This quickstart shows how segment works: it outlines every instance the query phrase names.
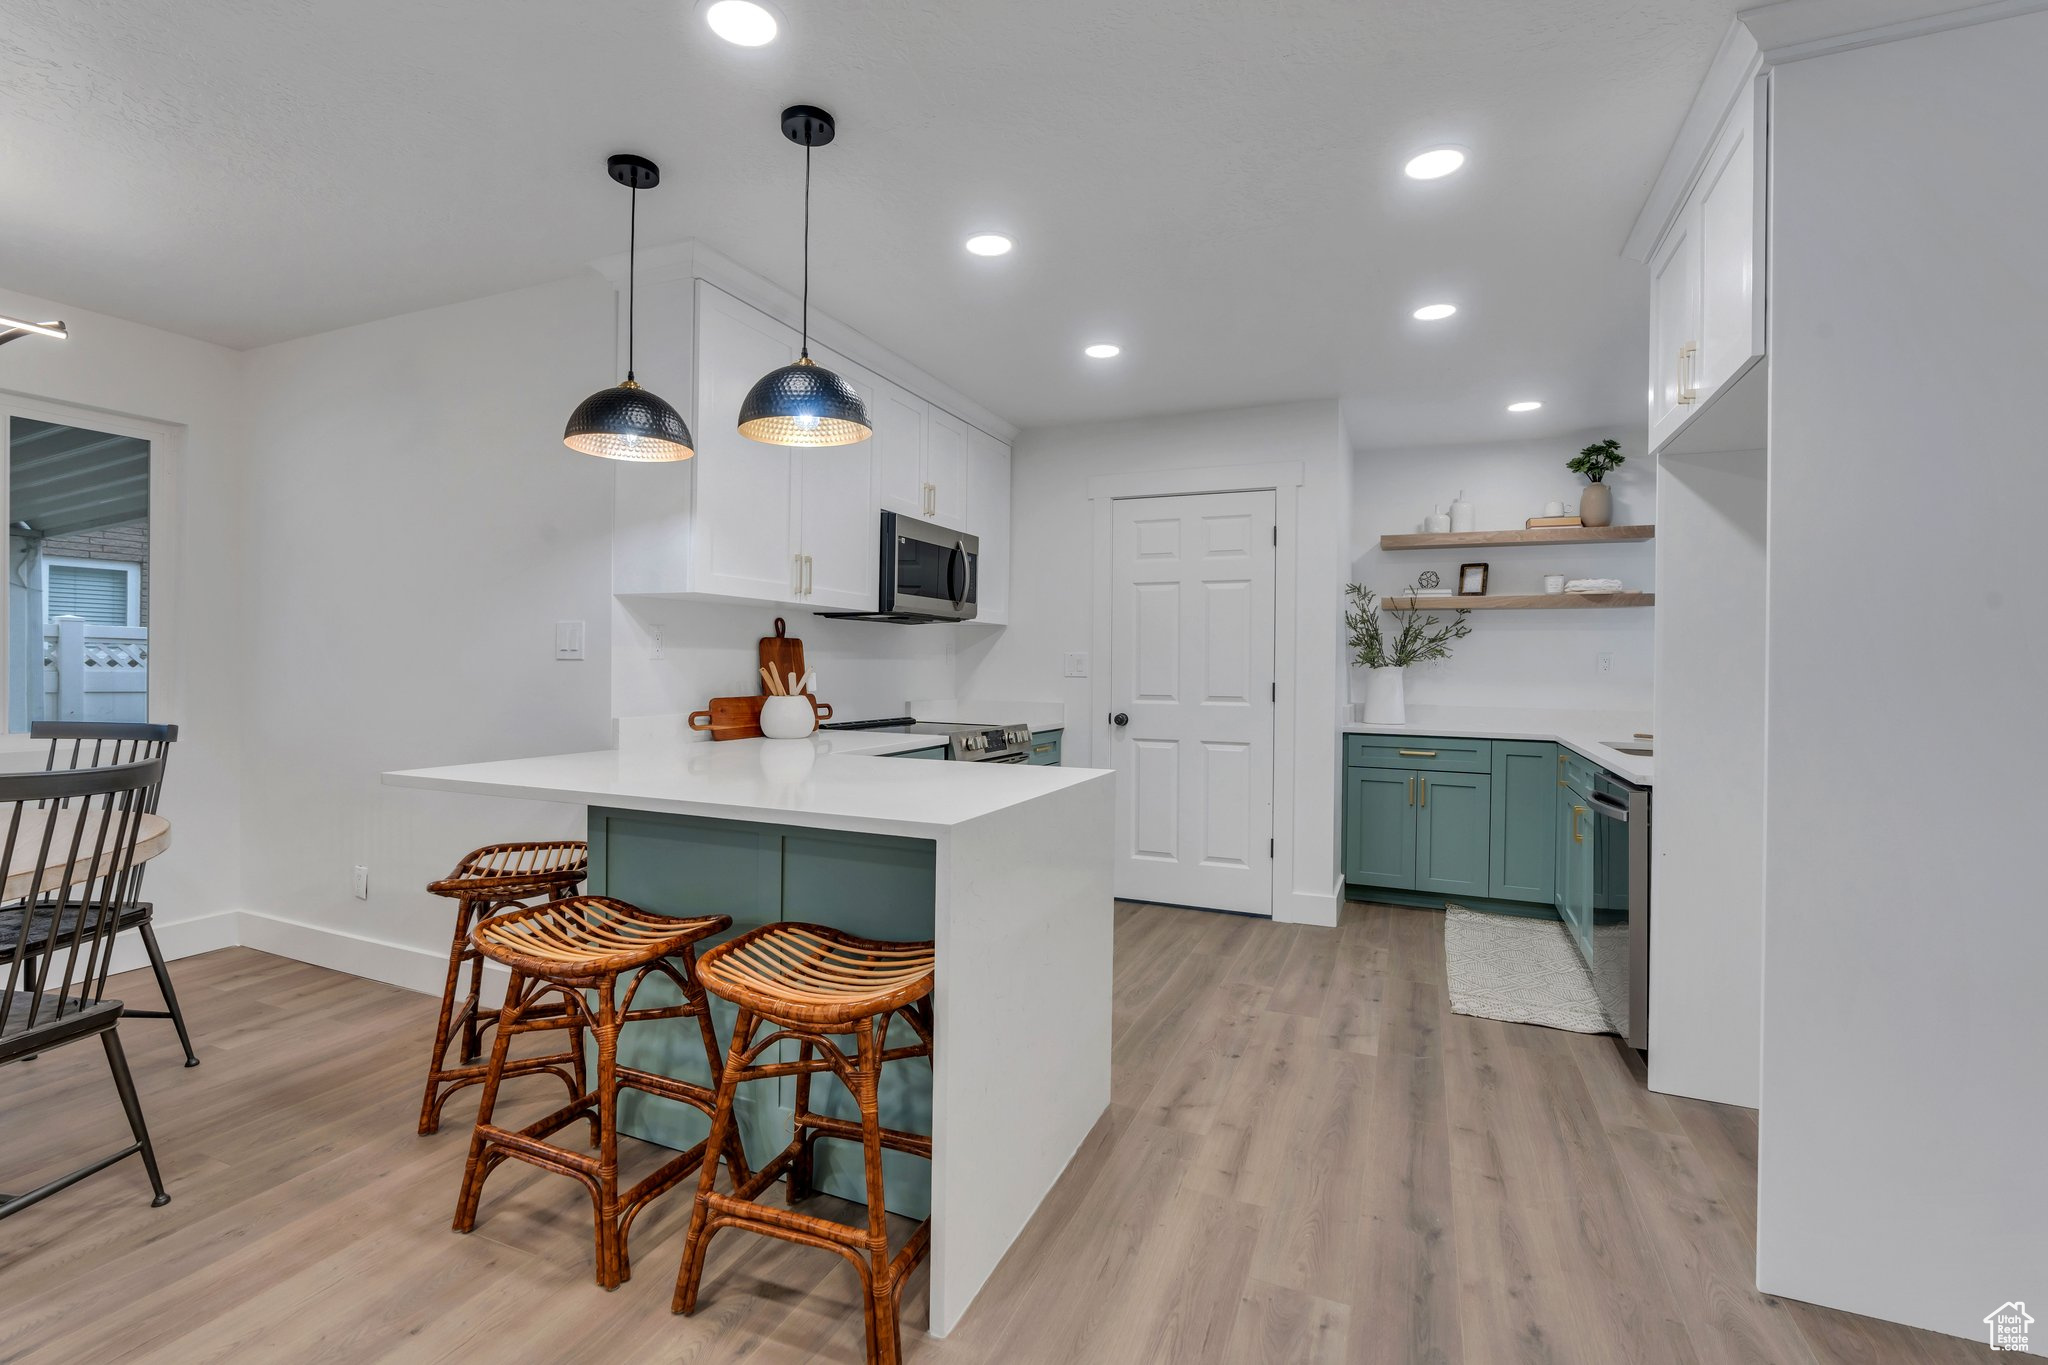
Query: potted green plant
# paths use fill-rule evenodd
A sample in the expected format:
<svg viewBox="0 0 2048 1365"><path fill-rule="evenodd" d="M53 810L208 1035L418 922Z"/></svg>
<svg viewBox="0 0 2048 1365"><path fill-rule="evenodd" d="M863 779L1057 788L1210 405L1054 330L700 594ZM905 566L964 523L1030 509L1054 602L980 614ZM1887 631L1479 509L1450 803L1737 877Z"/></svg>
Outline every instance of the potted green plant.
<svg viewBox="0 0 2048 1365"><path fill-rule="evenodd" d="M1371 590L1354 583L1345 588L1351 604L1345 613L1354 665L1368 669L1363 723L1396 725L1405 723L1405 669L1408 665L1448 659L1451 643L1470 634L1469 610L1457 609L1448 624L1433 614L1414 607L1384 609L1399 622L1390 640L1384 630L1380 602ZM1414 603L1416 588L1409 586L1408 601Z"/></svg>
<svg viewBox="0 0 2048 1365"><path fill-rule="evenodd" d="M1589 527L1604 527L1612 522L1612 491L1604 484L1604 476L1624 463L1627 457L1621 453L1619 442L1611 438L1585 447L1567 466L1568 470L1585 476L1589 482L1582 496L1579 515L1583 525Z"/></svg>

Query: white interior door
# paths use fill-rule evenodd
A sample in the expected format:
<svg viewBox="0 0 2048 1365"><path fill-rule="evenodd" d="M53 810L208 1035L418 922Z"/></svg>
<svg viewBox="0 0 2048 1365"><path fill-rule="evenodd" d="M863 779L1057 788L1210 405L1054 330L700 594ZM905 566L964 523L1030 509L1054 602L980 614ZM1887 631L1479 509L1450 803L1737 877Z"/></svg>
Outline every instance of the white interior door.
<svg viewBox="0 0 2048 1365"><path fill-rule="evenodd" d="M1117 500L1112 514L1112 683L1111 764L1118 770L1116 894L1121 898L1270 915L1275 654L1275 494L1263 491Z"/></svg>

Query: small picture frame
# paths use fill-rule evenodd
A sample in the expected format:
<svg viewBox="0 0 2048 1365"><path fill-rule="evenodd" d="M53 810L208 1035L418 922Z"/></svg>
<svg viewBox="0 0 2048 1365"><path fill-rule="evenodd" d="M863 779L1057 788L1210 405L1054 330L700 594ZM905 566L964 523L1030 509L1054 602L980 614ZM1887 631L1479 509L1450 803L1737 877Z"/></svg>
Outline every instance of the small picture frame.
<svg viewBox="0 0 2048 1365"><path fill-rule="evenodd" d="M1482 596L1486 594L1487 588L1489 565L1486 563L1462 564L1459 571L1456 596Z"/></svg>

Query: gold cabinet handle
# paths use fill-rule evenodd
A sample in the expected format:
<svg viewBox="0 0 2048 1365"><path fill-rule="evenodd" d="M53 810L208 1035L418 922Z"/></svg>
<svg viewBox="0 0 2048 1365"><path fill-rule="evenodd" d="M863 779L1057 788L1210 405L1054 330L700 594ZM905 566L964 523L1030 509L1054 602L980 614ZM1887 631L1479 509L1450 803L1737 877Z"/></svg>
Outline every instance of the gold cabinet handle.
<svg viewBox="0 0 2048 1365"><path fill-rule="evenodd" d="M1583 843L1583 839L1579 822L1582 815L1586 813L1585 807L1575 804L1572 808L1572 837L1575 842Z"/></svg>
<svg viewBox="0 0 2048 1365"><path fill-rule="evenodd" d="M1398 756L1411 757L1426 757L1433 758L1438 756L1438 752L1433 750L1428 751L1405 749L1397 750Z"/></svg>
<svg viewBox="0 0 2048 1365"><path fill-rule="evenodd" d="M1035 746L1033 751L1037 753L1047 753L1052 751L1053 746L1049 744Z"/></svg>
<svg viewBox="0 0 2048 1365"><path fill-rule="evenodd" d="M1415 778L1411 775L1407 780L1407 804L1412 807L1415 803Z"/></svg>
<svg viewBox="0 0 2048 1365"><path fill-rule="evenodd" d="M1696 359L1697 345L1690 343L1680 348L1679 359L1679 390L1676 402L1682 405L1689 405L1697 401L1697 394L1693 382L1693 370Z"/></svg>
<svg viewBox="0 0 2048 1365"><path fill-rule="evenodd" d="M1420 798L1418 804L1421 808L1426 808L1427 802L1427 781L1426 777L1419 778L1420 790Z"/></svg>

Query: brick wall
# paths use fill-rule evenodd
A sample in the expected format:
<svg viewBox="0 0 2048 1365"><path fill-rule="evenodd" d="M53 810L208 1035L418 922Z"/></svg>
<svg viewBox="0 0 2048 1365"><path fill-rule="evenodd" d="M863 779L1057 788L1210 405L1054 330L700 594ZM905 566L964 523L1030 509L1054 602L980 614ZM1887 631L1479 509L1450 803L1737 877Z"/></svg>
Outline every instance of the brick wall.
<svg viewBox="0 0 2048 1365"><path fill-rule="evenodd" d="M42 552L46 557L140 563L140 625L149 625L150 614L149 523L145 518L66 535L46 537L42 544Z"/></svg>

